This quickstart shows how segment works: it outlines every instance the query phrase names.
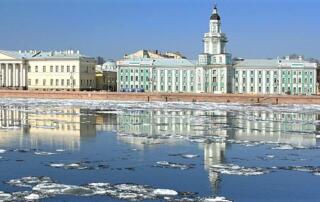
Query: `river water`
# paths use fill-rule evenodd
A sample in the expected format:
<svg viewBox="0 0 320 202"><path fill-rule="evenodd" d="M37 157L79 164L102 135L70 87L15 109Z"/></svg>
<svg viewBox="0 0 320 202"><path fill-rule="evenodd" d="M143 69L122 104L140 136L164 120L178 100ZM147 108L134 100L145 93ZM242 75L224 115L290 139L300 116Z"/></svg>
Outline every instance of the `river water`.
<svg viewBox="0 0 320 202"><path fill-rule="evenodd" d="M122 102L65 100L3 99L0 102L0 201L168 201L320 201L320 154L317 140L320 123L319 119L320 105L251 105L200 103Z"/></svg>

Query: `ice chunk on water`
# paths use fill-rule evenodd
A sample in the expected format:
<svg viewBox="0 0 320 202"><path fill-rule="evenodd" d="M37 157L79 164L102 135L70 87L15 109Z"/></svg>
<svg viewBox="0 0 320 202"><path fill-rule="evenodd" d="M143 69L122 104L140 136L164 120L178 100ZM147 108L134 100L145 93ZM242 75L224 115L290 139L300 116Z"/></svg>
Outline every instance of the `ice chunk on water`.
<svg viewBox="0 0 320 202"><path fill-rule="evenodd" d="M226 199L225 197L221 197L217 196L218 197L210 198L206 198L202 201L205 202L231 202L231 201Z"/></svg>
<svg viewBox="0 0 320 202"><path fill-rule="evenodd" d="M11 199L12 195L8 193L2 192L4 191L0 191L0 201L9 201L7 200Z"/></svg>
<svg viewBox="0 0 320 202"><path fill-rule="evenodd" d="M160 195L169 196L174 196L178 195L178 192L174 191L176 190L166 189L156 189L152 192L156 195Z"/></svg>
<svg viewBox="0 0 320 202"><path fill-rule="evenodd" d="M211 171L223 174L232 175L239 175L250 176L261 175L271 172L267 169L259 168L257 167L253 167L249 168L233 164L221 164L217 165L212 165L210 169Z"/></svg>
<svg viewBox="0 0 320 202"><path fill-rule="evenodd" d="M0 153L5 153L6 151L7 150L1 149L0 148Z"/></svg>
<svg viewBox="0 0 320 202"><path fill-rule="evenodd" d="M11 201L33 201L49 197L54 197L57 195L88 196L98 195L111 197L117 199L123 199L132 201L147 200L152 200L156 199L168 201L205 201L201 198L196 196L196 193L180 192L170 189L153 188L153 187L146 185L142 185L126 183L113 185L109 183L92 183L82 186L62 184L54 182L48 177L22 177L24 178L10 180L10 181L6 183L16 186L20 186L24 184L28 185L33 191L28 191L8 193L0 192L0 200ZM229 202L224 197L217 198L209 198L204 200L209 201L214 201Z"/></svg>
<svg viewBox="0 0 320 202"><path fill-rule="evenodd" d="M36 155L45 156L54 155L57 153L49 152L42 151L38 151L33 153Z"/></svg>
<svg viewBox="0 0 320 202"><path fill-rule="evenodd" d="M24 197L25 200L30 201L39 200L40 199L40 195L38 194L32 193Z"/></svg>
<svg viewBox="0 0 320 202"><path fill-rule="evenodd" d="M52 179L49 177L36 177L28 176L30 177L25 177L18 179L14 179L10 180L7 182L6 183L14 186L21 187L32 187L33 185L46 182L47 183L52 182Z"/></svg>
<svg viewBox="0 0 320 202"><path fill-rule="evenodd" d="M185 170L190 169L194 167L194 164L188 164L174 163L166 161L160 161L156 162L155 168L156 167L167 168L178 169Z"/></svg>
<svg viewBox="0 0 320 202"><path fill-rule="evenodd" d="M295 148L293 146L289 145L280 145L276 147L274 147L271 149L278 150L292 150Z"/></svg>

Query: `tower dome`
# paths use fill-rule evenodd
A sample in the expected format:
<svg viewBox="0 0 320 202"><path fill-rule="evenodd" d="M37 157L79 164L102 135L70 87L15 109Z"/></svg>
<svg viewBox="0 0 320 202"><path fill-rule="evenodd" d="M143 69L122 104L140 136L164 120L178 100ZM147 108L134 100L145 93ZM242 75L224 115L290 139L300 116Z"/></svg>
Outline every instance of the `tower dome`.
<svg viewBox="0 0 320 202"><path fill-rule="evenodd" d="M220 21L221 19L218 13L217 6L215 6L212 14L210 18L210 20L216 20Z"/></svg>

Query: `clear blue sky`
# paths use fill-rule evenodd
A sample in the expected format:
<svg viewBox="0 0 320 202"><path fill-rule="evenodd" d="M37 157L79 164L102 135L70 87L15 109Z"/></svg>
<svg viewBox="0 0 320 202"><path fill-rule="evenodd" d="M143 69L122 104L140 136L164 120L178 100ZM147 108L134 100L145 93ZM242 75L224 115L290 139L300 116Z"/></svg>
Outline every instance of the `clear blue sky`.
<svg viewBox="0 0 320 202"><path fill-rule="evenodd" d="M320 0L183 0L0 0L0 49L19 50L32 49L51 50L74 49L91 56L96 56L100 55L106 58L120 58L125 54L141 49L178 50L190 58L196 58L198 53L202 53L202 36L208 29L209 19L213 5L213 1L217 3L222 18L223 30L229 38L228 51L235 56L249 58L262 58L282 56L291 53L298 53L310 57L320 58Z"/></svg>

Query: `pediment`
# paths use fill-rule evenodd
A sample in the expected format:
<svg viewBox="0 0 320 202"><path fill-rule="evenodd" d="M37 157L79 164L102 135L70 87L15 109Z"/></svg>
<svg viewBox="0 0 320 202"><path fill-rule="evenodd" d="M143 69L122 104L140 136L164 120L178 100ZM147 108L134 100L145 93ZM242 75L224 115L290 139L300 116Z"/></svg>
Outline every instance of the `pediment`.
<svg viewBox="0 0 320 202"><path fill-rule="evenodd" d="M21 56L18 54L14 52L4 51L0 51L0 60L17 60L21 59Z"/></svg>

